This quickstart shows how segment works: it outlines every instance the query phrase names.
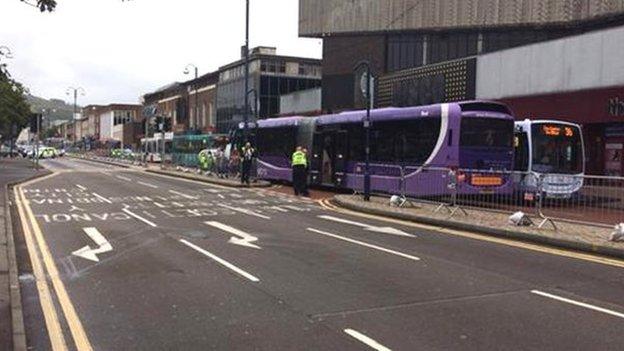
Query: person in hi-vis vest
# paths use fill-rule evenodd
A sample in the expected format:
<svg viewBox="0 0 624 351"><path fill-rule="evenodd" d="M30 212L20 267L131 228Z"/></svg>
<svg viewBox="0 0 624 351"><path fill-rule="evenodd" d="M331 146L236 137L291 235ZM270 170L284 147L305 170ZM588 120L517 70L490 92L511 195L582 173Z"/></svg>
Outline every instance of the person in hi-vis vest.
<svg viewBox="0 0 624 351"><path fill-rule="evenodd" d="M298 146L295 151L292 155L292 177L293 187L295 195L304 195L305 191L305 178L307 163L306 154L302 151L302 147Z"/></svg>

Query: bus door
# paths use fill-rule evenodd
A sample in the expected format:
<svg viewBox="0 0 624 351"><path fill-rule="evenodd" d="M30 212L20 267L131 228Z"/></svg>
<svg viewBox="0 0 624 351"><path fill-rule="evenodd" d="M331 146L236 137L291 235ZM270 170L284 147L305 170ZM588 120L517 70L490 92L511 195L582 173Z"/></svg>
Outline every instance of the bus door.
<svg viewBox="0 0 624 351"><path fill-rule="evenodd" d="M310 183L314 185L319 185L323 183L322 175L323 171L322 167L323 163L323 133L315 132L313 136L312 147L312 156L310 160Z"/></svg>
<svg viewBox="0 0 624 351"><path fill-rule="evenodd" d="M333 134L334 140L334 156L333 175L332 179L334 184L338 187L342 187L346 180L347 164L348 146L347 139L348 141L347 131L339 131Z"/></svg>

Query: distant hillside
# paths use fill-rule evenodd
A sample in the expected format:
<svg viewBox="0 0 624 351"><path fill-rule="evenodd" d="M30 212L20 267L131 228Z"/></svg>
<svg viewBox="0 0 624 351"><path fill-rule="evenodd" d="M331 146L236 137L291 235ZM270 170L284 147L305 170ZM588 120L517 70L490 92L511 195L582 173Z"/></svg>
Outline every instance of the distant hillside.
<svg viewBox="0 0 624 351"><path fill-rule="evenodd" d="M58 99L49 99L49 100L36 96L28 95L27 98L28 102L31 106L31 112L41 112L44 108L46 111L46 116L50 116L51 122L58 120L71 120L73 115L73 105L67 104L63 101ZM54 110L57 112L52 112ZM80 109L80 106L77 108Z"/></svg>

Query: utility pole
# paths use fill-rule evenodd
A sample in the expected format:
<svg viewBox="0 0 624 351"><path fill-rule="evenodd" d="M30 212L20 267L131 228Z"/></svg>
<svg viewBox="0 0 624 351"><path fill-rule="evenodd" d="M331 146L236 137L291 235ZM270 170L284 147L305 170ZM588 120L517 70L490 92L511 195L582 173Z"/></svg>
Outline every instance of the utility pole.
<svg viewBox="0 0 624 351"><path fill-rule="evenodd" d="M83 131L82 124L83 124L81 120L77 120L77 100L79 92L83 97L85 94L85 90L81 87L69 87L66 92L67 95L70 95L70 92L73 92L73 120L76 122L80 122L80 133L82 138L83 136ZM77 128L74 128L74 142L76 142L76 136Z"/></svg>
<svg viewBox="0 0 624 351"><path fill-rule="evenodd" d="M196 65L192 64L188 64L185 69L184 74L190 74L189 67L193 67L194 68L195 78L194 77L195 82L193 86L195 90L195 106L194 120L193 122L190 118L189 121L190 126L189 127L197 129L199 122L198 124L199 118L198 111L198 102L199 88L197 80L198 78L198 68Z"/></svg>
<svg viewBox="0 0 624 351"><path fill-rule="evenodd" d="M370 114L372 98L371 97L371 71L370 62L366 61L361 61L354 67L354 72L358 72L362 66L366 69L366 84L365 88L366 108L366 118L363 124L365 132L365 160L364 183L364 201L370 201L371 186L370 167L370 133L371 123Z"/></svg>
<svg viewBox="0 0 624 351"><path fill-rule="evenodd" d="M243 139L244 144L248 141L248 119L249 101L247 92L249 88L249 7L250 3L249 0L246 0L246 28L245 51L245 85L244 92L245 90L244 111Z"/></svg>

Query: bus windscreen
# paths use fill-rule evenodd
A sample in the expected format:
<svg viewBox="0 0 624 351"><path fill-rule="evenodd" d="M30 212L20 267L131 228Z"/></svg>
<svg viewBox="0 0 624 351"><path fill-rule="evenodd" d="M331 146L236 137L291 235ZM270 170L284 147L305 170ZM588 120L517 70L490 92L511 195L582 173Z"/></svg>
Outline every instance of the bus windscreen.
<svg viewBox="0 0 624 351"><path fill-rule="evenodd" d="M563 124L549 123L543 124L534 124L532 127L532 148L533 170L537 172L544 173L578 174L583 172L583 161L582 163L583 148L580 129L576 126Z"/></svg>

